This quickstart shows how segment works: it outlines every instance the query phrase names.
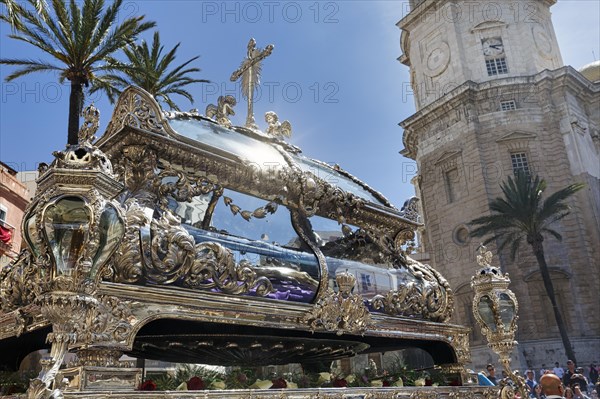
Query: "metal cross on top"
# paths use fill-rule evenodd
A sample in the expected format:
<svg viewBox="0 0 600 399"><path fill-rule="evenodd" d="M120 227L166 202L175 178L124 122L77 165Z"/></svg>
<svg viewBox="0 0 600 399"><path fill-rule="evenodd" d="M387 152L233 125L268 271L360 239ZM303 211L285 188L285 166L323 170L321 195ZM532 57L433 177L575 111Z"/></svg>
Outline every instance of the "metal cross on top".
<svg viewBox="0 0 600 399"><path fill-rule="evenodd" d="M242 93L243 97L247 99L248 105L248 112L246 122L246 127L258 129L254 116L253 111L254 92L260 81L260 75L262 67L261 63L263 59L269 56L274 48L272 44L267 45L264 49L257 49L255 39L251 38L247 47L247 57L242 62L239 68L231 76L230 80L235 83L241 76Z"/></svg>

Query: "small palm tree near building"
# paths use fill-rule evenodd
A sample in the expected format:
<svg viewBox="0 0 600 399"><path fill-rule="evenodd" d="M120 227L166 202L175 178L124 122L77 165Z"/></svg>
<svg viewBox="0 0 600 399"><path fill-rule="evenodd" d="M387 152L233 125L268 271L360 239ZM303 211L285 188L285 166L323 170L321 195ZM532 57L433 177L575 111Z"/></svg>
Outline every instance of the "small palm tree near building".
<svg viewBox="0 0 600 399"><path fill-rule="evenodd" d="M11 26L12 32L9 37L32 45L53 59L52 61L18 58L1 58L0 64L20 67L5 78L7 82L35 72L59 72L59 82L70 81L69 117L68 128L68 144L77 144L77 133L79 129L79 120L84 100L84 87L94 83L104 73L110 72L113 66L105 63L114 53L135 41L139 34L155 26L154 22L145 21L143 16L130 17L119 23L118 18L123 0L116 0L105 9L105 0L85 0L81 8L75 0L53 0L48 4L42 0L30 0L18 2L14 0L0 0L5 6L6 12L0 16L0 20L6 22Z"/></svg>
<svg viewBox="0 0 600 399"><path fill-rule="evenodd" d="M183 96L193 104L194 100L192 94L188 92L186 86L196 83L206 83L210 81L191 77L192 73L200 72L199 68L187 67L200 56L194 57L177 66L173 65L176 57L176 53L181 43L179 43L163 55L164 47L161 42L158 30L154 34L151 48L145 40L138 44L132 44L123 49L128 62L122 62L112 58L109 63L117 73L108 74L95 81L92 91L102 90L106 92L111 102L115 101L116 97L128 86L132 85L140 87L147 91L155 97L157 101L166 103L173 110L180 110L171 97L174 94Z"/></svg>
<svg viewBox="0 0 600 399"><path fill-rule="evenodd" d="M523 171L518 171L514 177L510 177L500 185L503 195L492 200L489 205L492 214L473 219L469 224L475 227L470 236L477 237L490 236L484 242L484 244L494 241L498 244L498 251L502 251L505 247L510 247L511 260L514 260L520 246L524 241L530 246L537 261L547 295L552 305L555 318L566 353L569 359L576 361L575 355L571 345L562 315L558 307L553 284L544 253L543 242L546 236L560 241L563 237L551 226L556 222L562 219L570 213L570 209L567 203L567 199L586 186L580 183L572 184L550 195L544 200L544 192L548 186L545 181L537 176L533 177Z"/></svg>

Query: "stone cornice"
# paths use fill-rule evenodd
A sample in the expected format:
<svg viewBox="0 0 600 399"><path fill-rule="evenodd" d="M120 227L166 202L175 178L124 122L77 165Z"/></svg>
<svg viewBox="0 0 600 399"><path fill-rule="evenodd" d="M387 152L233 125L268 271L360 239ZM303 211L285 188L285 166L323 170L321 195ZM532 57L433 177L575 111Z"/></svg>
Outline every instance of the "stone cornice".
<svg viewBox="0 0 600 399"><path fill-rule="evenodd" d="M479 94L489 90L514 86L534 85L538 89L558 90L565 88L591 101L600 94L600 83L593 83L588 80L580 73L570 66L566 66L553 71L545 70L535 75L520 77L511 77L479 83L467 81L442 97L431 103L403 121L399 125L404 129L403 138L404 149L400 153L408 158L416 159L416 132L433 123L445 119L448 113L468 104Z"/></svg>
<svg viewBox="0 0 600 399"><path fill-rule="evenodd" d="M444 3L450 2L450 0L425 0L411 11L399 21L395 24L401 29L404 30L410 30L410 25L411 25L422 16L422 14L428 11L435 6L440 8L446 4ZM546 3L550 7L556 4L557 0L540 0ZM456 3L453 0L452 3Z"/></svg>

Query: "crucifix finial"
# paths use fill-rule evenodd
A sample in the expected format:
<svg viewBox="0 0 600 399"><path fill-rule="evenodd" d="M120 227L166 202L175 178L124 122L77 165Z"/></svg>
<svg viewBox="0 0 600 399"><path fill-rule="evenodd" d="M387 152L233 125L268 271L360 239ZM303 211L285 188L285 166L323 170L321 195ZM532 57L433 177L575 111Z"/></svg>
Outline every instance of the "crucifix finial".
<svg viewBox="0 0 600 399"><path fill-rule="evenodd" d="M260 82L260 75L262 67L262 60L270 55L275 47L271 44L267 45L264 49L257 49L255 39L251 38L247 47L247 56L242 62L240 66L231 76L230 80L235 83L241 76L242 93L243 97L247 99L248 103L248 112L246 122L246 127L257 129L258 127L255 121L253 111L254 93L256 88Z"/></svg>

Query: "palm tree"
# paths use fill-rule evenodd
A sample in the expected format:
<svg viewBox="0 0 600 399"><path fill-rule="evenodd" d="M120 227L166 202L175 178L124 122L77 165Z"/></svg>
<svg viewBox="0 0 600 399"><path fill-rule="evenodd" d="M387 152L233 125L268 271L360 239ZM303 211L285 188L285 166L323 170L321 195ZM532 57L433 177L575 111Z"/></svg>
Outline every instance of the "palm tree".
<svg viewBox="0 0 600 399"><path fill-rule="evenodd" d="M113 54L135 40L140 33L155 26L155 22L143 22L143 16L128 18L121 23L117 23L118 14L123 0L117 0L104 11L104 0L85 0L81 9L74 0L70 0L68 6L66 0L52 0L51 6L46 5L44 0L28 0L24 3L13 0L1 0L7 7L7 14L0 15L0 19L10 24L13 32L9 37L33 45L59 62L55 63L42 60L24 59L0 59L0 64L19 66L20 68L5 78L7 82L35 72L58 72L61 84L65 79L71 82L69 105L68 144L77 144L77 133L79 129L79 117L83 106L84 96L83 87L97 80L101 73L111 71L112 67L103 63Z"/></svg>
<svg viewBox="0 0 600 399"><path fill-rule="evenodd" d="M176 52L180 43L163 55L164 46L161 44L159 32L155 32L151 49L145 41L140 44L131 44L123 50L129 63L123 63L114 59L109 61L113 68L123 74L109 74L96 81L92 91L102 90L106 92L112 103L118 94L129 85L133 85L143 88L155 97L159 101L165 102L171 109L180 110L170 97L171 93L183 96L193 103L193 96L183 87L195 83L207 83L209 80L197 79L187 76L191 73L200 72L198 68L185 68L192 62L196 60L198 56L192 58L180 65L175 67L171 66L176 56Z"/></svg>
<svg viewBox="0 0 600 399"><path fill-rule="evenodd" d="M469 224L476 227L470 234L474 237L481 237L487 235L492 235L483 244L493 241L498 241L498 252L510 244L511 250L511 259L513 261L523 239L530 245L538 264L546 292L551 303L556 321L566 353L569 359L576 360L566 329L562 315L558 307L553 285L544 253L543 242L546 235L562 240L561 235L551 227L553 223L562 219L569 214L569 207L566 203L567 199L586 185L579 183L570 185L556 192L542 202L542 196L547 186L546 182L537 176L533 178L521 170L513 178L509 177L507 182L502 182L501 187L504 197L498 197L491 201L489 205L492 214L473 219Z"/></svg>

